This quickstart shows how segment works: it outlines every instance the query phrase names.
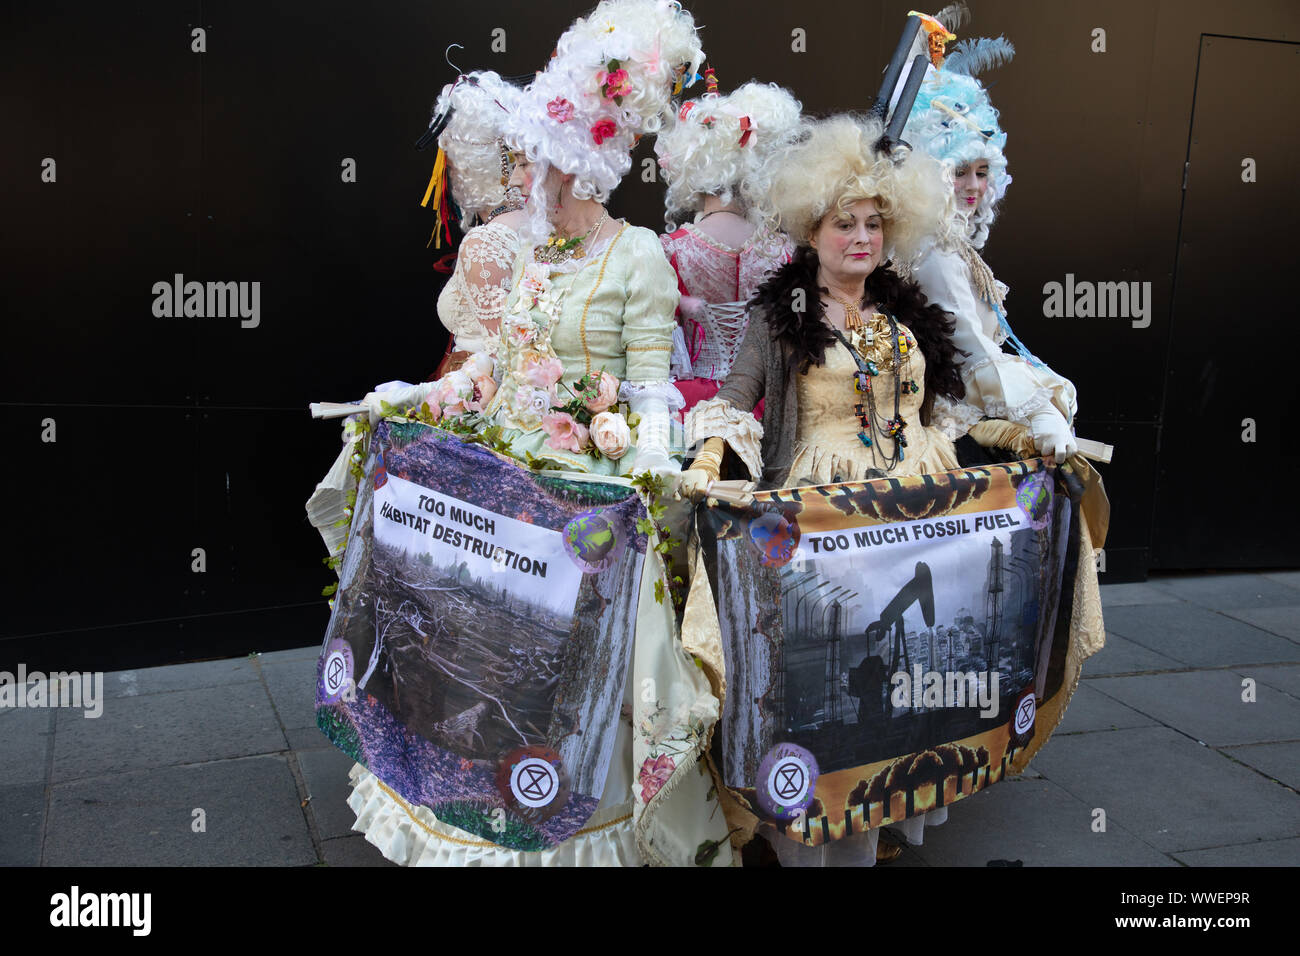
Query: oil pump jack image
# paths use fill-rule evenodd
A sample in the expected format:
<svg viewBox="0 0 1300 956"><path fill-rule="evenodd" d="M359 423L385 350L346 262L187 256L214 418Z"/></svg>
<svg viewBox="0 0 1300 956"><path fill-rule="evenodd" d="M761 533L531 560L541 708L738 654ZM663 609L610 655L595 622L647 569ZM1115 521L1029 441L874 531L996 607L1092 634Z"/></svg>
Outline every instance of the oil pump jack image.
<svg viewBox="0 0 1300 956"><path fill-rule="evenodd" d="M925 562L917 561L915 567L915 574L882 609L877 620L868 625L865 632L868 644L868 655L849 672L848 688L850 696L857 698L859 714L865 704L871 716L885 716L887 711L881 689L889 684L889 675L900 670L911 671L911 662L906 642L903 616L905 611L915 603L919 604L926 626L932 629L935 623L934 596L931 570ZM880 656L871 652L879 643L892 635L888 667Z"/></svg>

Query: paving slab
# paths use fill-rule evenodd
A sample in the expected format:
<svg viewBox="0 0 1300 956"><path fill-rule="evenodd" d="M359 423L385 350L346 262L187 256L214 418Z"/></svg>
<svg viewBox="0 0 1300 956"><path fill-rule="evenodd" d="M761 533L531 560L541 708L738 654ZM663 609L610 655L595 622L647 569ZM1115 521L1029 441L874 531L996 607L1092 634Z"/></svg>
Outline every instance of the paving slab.
<svg viewBox="0 0 1300 956"><path fill-rule="evenodd" d="M258 658L262 664L287 662L288 661L315 660L321 656L321 647L318 643L306 647L259 654Z"/></svg>
<svg viewBox="0 0 1300 956"><path fill-rule="evenodd" d="M1223 867L1232 866L1293 867L1300 866L1300 836L1290 839L1263 841L1199 850L1178 852L1174 857L1188 866L1202 866Z"/></svg>
<svg viewBox="0 0 1300 956"><path fill-rule="evenodd" d="M352 835L356 816L346 802L351 793L349 774L354 762L339 750L332 748L302 752L297 757L311 801L310 806L315 817L317 830L322 840Z"/></svg>
<svg viewBox="0 0 1300 956"><path fill-rule="evenodd" d="M1098 675L1160 671L1184 668L1185 664L1178 660L1150 649L1113 633L1107 632L1105 647L1085 661L1083 665L1083 676L1085 680Z"/></svg>
<svg viewBox="0 0 1300 956"><path fill-rule="evenodd" d="M1291 571L1282 571L1264 572L1263 576L1271 581L1278 583L1300 590L1300 571L1295 570Z"/></svg>
<svg viewBox="0 0 1300 956"><path fill-rule="evenodd" d="M52 790L44 863L51 866L310 866L318 862L293 777L284 756L260 756L188 766L129 772L56 785ZM194 832L195 808L203 809L205 832Z"/></svg>
<svg viewBox="0 0 1300 956"><path fill-rule="evenodd" d="M3 711L6 715L0 723L0 785L45 784L48 750L53 739L54 711L50 708L17 708ZM95 718L83 718L80 710L68 710L68 715L93 723Z"/></svg>
<svg viewBox="0 0 1300 956"><path fill-rule="evenodd" d="M1292 662L1296 656L1296 644L1230 617L1184 603L1175 605L1116 607L1106 613L1106 630L1192 667L1221 666L1266 662Z"/></svg>
<svg viewBox="0 0 1300 956"><path fill-rule="evenodd" d="M1165 589L1158 588L1148 582L1134 582L1118 584L1104 584L1099 587L1103 608L1118 606L1167 604L1178 603L1182 599Z"/></svg>
<svg viewBox="0 0 1300 956"><path fill-rule="evenodd" d="M1300 796L1170 729L1149 727L1058 737L1035 758L1035 764L1046 777L1091 808L1105 808L1109 824L1121 828L1149 845L1168 853L1257 840L1290 838L1300 832Z"/></svg>
<svg viewBox="0 0 1300 956"><path fill-rule="evenodd" d="M290 748L295 751L306 751L324 749L337 749L334 743L320 731L315 725L311 727L295 728L284 731Z"/></svg>
<svg viewBox="0 0 1300 956"><path fill-rule="evenodd" d="M127 697L219 686L237 683L259 681L259 676L256 661L248 657L235 658L112 672L105 674L104 691L107 698Z"/></svg>
<svg viewBox="0 0 1300 956"><path fill-rule="evenodd" d="M1291 741L1230 748L1224 748L1225 753L1274 779L1294 789L1300 790L1300 742Z"/></svg>
<svg viewBox="0 0 1300 956"><path fill-rule="evenodd" d="M1243 702L1243 675L1249 676L1248 670L1207 670L1123 677L1098 678L1088 683L1090 687L1134 709L1211 746L1224 746L1294 739L1300 728L1300 701L1265 685L1256 685L1254 702Z"/></svg>
<svg viewBox="0 0 1300 956"><path fill-rule="evenodd" d="M317 658L263 663L261 671L276 707L280 720L285 730L316 727L315 707L316 701L316 668Z"/></svg>
<svg viewBox="0 0 1300 956"><path fill-rule="evenodd" d="M1153 577L1147 582L1155 587L1192 604L1202 607L1222 610L1242 608L1296 605L1296 588L1269 578L1262 574L1246 572L1242 573L1202 574L1185 576Z"/></svg>
<svg viewBox="0 0 1300 956"><path fill-rule="evenodd" d="M1293 697L1300 698L1300 664L1250 668L1242 668L1240 672L1247 676L1254 677L1258 682L1284 692ZM1300 736L1300 728L1297 728L1297 733L1291 736Z"/></svg>
<svg viewBox="0 0 1300 956"><path fill-rule="evenodd" d="M1020 779L1000 783L952 806L947 824L926 830L924 845L912 849L932 866L986 866L991 859L1020 860L1024 866L1176 866L1171 859L1111 820L1103 834L1092 831L1092 808L1049 779L1024 780Z"/></svg>
<svg viewBox="0 0 1300 956"><path fill-rule="evenodd" d="M331 867L390 867L398 865L384 857L380 851L360 834L355 834L351 836L326 840L323 841L321 850L324 862Z"/></svg>
<svg viewBox="0 0 1300 956"><path fill-rule="evenodd" d="M1300 643L1300 606L1280 606L1274 607L1239 609L1223 611L1229 616L1271 633Z"/></svg>
<svg viewBox="0 0 1300 956"><path fill-rule="evenodd" d="M52 781L59 782L95 775L283 751L287 746L264 688L259 682L108 700L101 718L86 720L57 712Z"/></svg>
<svg viewBox="0 0 1300 956"><path fill-rule="evenodd" d="M44 783L0 786L0 843L0 866L40 866L40 844L46 804Z"/></svg>
<svg viewBox="0 0 1300 956"><path fill-rule="evenodd" d="M1136 711L1094 688L1090 683L1081 682L1070 701L1064 717L1054 734L1067 734L1104 731L1142 726L1156 725L1157 721Z"/></svg>

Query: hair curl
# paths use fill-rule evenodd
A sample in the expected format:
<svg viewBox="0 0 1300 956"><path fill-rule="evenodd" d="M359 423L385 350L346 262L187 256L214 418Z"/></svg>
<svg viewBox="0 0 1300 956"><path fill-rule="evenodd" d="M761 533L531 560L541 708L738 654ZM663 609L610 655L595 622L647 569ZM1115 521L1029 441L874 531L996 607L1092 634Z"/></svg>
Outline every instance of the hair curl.
<svg viewBox="0 0 1300 956"><path fill-rule="evenodd" d="M767 155L785 143L798 129L801 105L790 92L774 84L751 81L724 96L707 96L686 102L656 139L655 150L667 189L665 218L669 231L700 208L706 195L718 196L726 205L738 200L746 205L746 213L755 219L758 213L747 185ZM742 118L748 121L749 136L742 127Z"/></svg>
<svg viewBox="0 0 1300 956"><path fill-rule="evenodd" d="M922 422L928 424L934 397L939 394L958 401L966 395L960 372L961 360L967 353L959 350L953 342L954 319L940 307L929 302L917 284L899 276L888 262L874 269L864 284L866 296L875 309L889 314L911 331L925 359L925 397L921 412ZM819 257L810 246L800 245L792 258L761 286L747 305L763 314L773 339L790 345L788 375L803 373L811 363L824 364L826 348L837 340L826 321L817 280ZM795 289L802 289L807 308L799 313L790 307Z"/></svg>
<svg viewBox="0 0 1300 956"><path fill-rule="evenodd" d="M502 157L503 131L507 117L517 106L520 91L494 72L484 71L467 74L442 89L435 108L437 115L450 110L448 123L437 141L447 156L452 198L469 219L483 215L506 200L507 188L503 182Z"/></svg>
<svg viewBox="0 0 1300 956"><path fill-rule="evenodd" d="M506 140L533 162L573 175L573 197L605 201L631 167L630 152L640 135L659 132L671 107L670 92L681 68L693 75L704 58L692 16L671 0L602 0L589 15L574 22L559 39L553 58L525 89L520 107L507 121ZM629 88L617 101L605 96L597 77L613 62L627 72ZM600 124L612 124L612 133L607 125L598 144L592 131ZM553 103L566 112L555 113L548 107Z"/></svg>

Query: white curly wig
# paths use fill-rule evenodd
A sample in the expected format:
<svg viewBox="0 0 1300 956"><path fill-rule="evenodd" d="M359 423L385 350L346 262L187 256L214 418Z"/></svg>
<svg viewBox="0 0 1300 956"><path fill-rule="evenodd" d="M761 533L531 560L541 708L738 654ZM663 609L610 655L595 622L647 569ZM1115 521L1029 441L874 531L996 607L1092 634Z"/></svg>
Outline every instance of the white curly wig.
<svg viewBox="0 0 1300 956"><path fill-rule="evenodd" d="M754 179L754 193L762 197L762 210L774 228L786 231L797 244L806 245L826 215L841 211L865 199L874 199L884 222L885 254L905 273L936 234L947 234L952 228L947 199L952 192L950 181L945 189L941 170L935 160L921 151L895 153L900 162L873 148L884 132L878 119L851 114L839 114L823 119L802 121L796 140L770 155Z"/></svg>
<svg viewBox="0 0 1300 956"><path fill-rule="evenodd" d="M725 205L740 200L752 216L756 210L747 184L769 153L789 142L799 127L801 105L790 92L779 86L752 81L723 96L714 95L687 101L656 140L655 149L666 185L666 220L669 231L700 208L706 195L718 196Z"/></svg>
<svg viewBox="0 0 1300 956"><path fill-rule="evenodd" d="M517 108L521 91L493 71L472 72L443 87L435 107L435 115L443 115L450 109L450 116L438 142L448 158L448 172L452 198L468 220L484 217L487 212L506 201L507 188L502 179L508 179L509 169L503 169L503 136L506 117Z"/></svg>
<svg viewBox="0 0 1300 956"><path fill-rule="evenodd" d="M999 126L999 113L993 106L984 87L974 74L1009 61L1014 55L1014 47L1003 38L981 38L957 44L938 70L929 66L901 137L914 147L928 152L942 163L949 186L957 172L972 163L983 160L989 162L989 186L978 206L967 218L969 241L978 248L984 245L999 205L1011 182L1004 149L1008 136ZM958 210L954 193L951 197L952 215L966 216Z"/></svg>
<svg viewBox="0 0 1300 956"><path fill-rule="evenodd" d="M523 92L519 109L507 119L506 141L535 164L534 182L543 182L550 167L573 175L572 192L575 198L605 201L631 167L630 152L642 134L659 132L670 110L673 85L680 75L692 80L704 58L692 16L671 0L602 0L589 16L577 20L559 39L554 56ZM543 189L533 189L529 203L535 232L542 213ZM608 74L617 70L626 71L625 86L613 93Z"/></svg>

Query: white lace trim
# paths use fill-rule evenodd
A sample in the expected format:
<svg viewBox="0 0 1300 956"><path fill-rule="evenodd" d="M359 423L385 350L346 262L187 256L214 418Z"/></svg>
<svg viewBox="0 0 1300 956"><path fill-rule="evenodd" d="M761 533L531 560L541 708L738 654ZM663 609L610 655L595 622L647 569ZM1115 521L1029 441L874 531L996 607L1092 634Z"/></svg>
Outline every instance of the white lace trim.
<svg viewBox="0 0 1300 956"><path fill-rule="evenodd" d="M598 811L583 831L552 849L538 852L510 851L443 823L425 807L411 805L383 787L379 779L357 764L350 773L352 792L347 801L357 818L352 829L359 831L389 860L405 866L638 866L643 862L636 845L631 804Z"/></svg>
<svg viewBox="0 0 1300 956"><path fill-rule="evenodd" d="M951 441L956 441L968 433L973 426L985 416L985 412L979 408L963 401L953 401L942 395L936 395L933 406L930 425L939 430Z"/></svg>
<svg viewBox="0 0 1300 956"><path fill-rule="evenodd" d="M1049 389L1040 387L1035 389L1027 399L1015 405L1008 405L1005 401L987 400L985 404L985 413L989 418L1000 419L1026 424L1034 414L1047 408L1055 408L1052 398L1054 393Z"/></svg>
<svg viewBox="0 0 1300 956"><path fill-rule="evenodd" d="M672 349L670 357L670 373L676 380L689 379L693 377L691 358L686 345L684 333L680 325L675 325L672 334Z"/></svg>
<svg viewBox="0 0 1300 956"><path fill-rule="evenodd" d="M1007 402L1005 398L985 397L984 402L984 413L987 417L1023 423L1028 423L1030 416L1048 406L1055 407L1053 390L1036 382L1029 394L1014 404ZM1021 357L1005 353L998 353L971 364L963 365L961 371L962 378L968 389L972 390L977 372L989 366L1026 368L1026 364Z"/></svg>
<svg viewBox="0 0 1300 956"><path fill-rule="evenodd" d="M713 398L696 404L687 414L685 422L685 441L688 448L694 447L704 440L714 437L723 438L744 463L755 481L762 480L761 440L763 435L763 426L750 412L741 412L724 400Z"/></svg>
<svg viewBox="0 0 1300 956"><path fill-rule="evenodd" d="M651 382L636 382L622 381L619 391L619 399L636 405L643 401L656 398L662 400L670 412L684 408L685 402L680 392L671 381Z"/></svg>

